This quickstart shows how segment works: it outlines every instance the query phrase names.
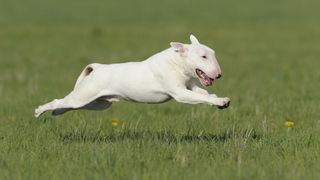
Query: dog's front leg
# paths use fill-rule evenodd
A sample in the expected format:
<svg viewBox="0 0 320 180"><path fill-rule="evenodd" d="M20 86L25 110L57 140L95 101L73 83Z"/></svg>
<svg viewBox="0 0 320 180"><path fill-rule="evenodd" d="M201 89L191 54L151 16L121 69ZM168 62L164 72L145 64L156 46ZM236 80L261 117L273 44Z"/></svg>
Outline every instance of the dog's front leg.
<svg viewBox="0 0 320 180"><path fill-rule="evenodd" d="M189 89L179 89L175 91L170 95L175 99L175 100L182 103L195 104L200 104L200 103L212 105L217 106L220 108L224 108L228 107L230 103L230 99L226 97L221 98L212 96L209 94L203 94L188 90Z"/></svg>
<svg viewBox="0 0 320 180"><path fill-rule="evenodd" d="M212 93L211 95L207 90L206 90L199 87L198 87L194 81L191 81L189 85L188 84L188 89L192 90L194 92L203 94L212 96L213 97L217 97L217 95Z"/></svg>

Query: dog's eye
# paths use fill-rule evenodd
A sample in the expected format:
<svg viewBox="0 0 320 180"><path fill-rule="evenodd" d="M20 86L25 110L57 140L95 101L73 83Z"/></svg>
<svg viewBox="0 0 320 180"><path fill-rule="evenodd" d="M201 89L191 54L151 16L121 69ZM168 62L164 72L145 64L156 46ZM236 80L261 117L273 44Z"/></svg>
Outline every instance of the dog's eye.
<svg viewBox="0 0 320 180"><path fill-rule="evenodd" d="M207 56L205 55L202 56L203 59L207 59Z"/></svg>

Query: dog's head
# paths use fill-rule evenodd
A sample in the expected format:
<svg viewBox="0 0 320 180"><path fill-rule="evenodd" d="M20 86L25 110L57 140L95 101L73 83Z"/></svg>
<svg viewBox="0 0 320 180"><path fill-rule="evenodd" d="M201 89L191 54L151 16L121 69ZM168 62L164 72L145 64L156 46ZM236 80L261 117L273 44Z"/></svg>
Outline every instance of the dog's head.
<svg viewBox="0 0 320 180"><path fill-rule="evenodd" d="M190 35L191 44L185 44L177 42L171 42L170 44L173 49L182 60L184 64L184 70L189 74L195 78L198 78L203 86L211 86L215 79L219 79L222 75L220 67L216 58L214 50L200 43L194 35Z"/></svg>

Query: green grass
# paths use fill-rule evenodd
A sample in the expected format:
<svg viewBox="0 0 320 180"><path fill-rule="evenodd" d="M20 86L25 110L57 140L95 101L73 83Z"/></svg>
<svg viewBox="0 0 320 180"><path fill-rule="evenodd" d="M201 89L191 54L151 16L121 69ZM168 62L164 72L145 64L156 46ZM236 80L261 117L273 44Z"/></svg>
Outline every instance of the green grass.
<svg viewBox="0 0 320 180"><path fill-rule="evenodd" d="M227 0L223 1L181 1L149 1L145 0L131 1L72 1L52 0L48 1L32 0L23 2L15 0L0 0L0 179L204 179L318 179L320 175L320 111L319 107L320 53L319 39L320 29L318 8L320 4L317 0L300 1L296 0L271 0L267 2L250 0L238 1ZM200 41L215 49L224 74L224 77L207 90L232 98L232 106L223 111L204 105L193 105L179 104L173 101L164 104L150 105L121 102L114 104L112 108L102 112L82 111L73 112L54 118L48 113L39 119L32 117L35 107L55 98L63 97L71 90L77 77L85 65L92 62L109 63L140 60L168 47L170 41L189 42L188 37L192 31ZM295 120L295 126L289 129L282 124L287 119ZM113 118L120 119L120 125L112 129L111 122Z"/></svg>

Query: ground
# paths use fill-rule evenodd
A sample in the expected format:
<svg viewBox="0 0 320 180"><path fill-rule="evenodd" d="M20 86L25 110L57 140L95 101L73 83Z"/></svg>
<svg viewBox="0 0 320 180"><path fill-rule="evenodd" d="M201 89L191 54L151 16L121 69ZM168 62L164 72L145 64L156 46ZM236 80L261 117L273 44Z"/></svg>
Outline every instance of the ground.
<svg viewBox="0 0 320 180"><path fill-rule="evenodd" d="M320 175L320 139L319 82L320 76L319 65L320 49L319 40L320 28L318 8L320 4L317 0L300 1L296 0L268 1L264 2L251 0L237 1L205 1L178 0L149 1L145 0L129 1L93 1L31 0L22 3L16 0L1 0L0 15L0 179L175 179L318 179ZM215 49L224 76L207 89L221 96L228 96L233 101L228 109L222 110L205 105L192 105L180 104L173 101L158 105L151 105L122 102L115 103L112 108L102 112L82 111L73 112L57 117L52 117L49 112L39 119L33 117L34 109L39 105L56 98L61 98L72 89L77 77L86 65L93 62L110 63L140 60L168 47L171 41L189 42L190 33L195 34L201 42ZM294 121L294 127L285 127L285 119Z"/></svg>

